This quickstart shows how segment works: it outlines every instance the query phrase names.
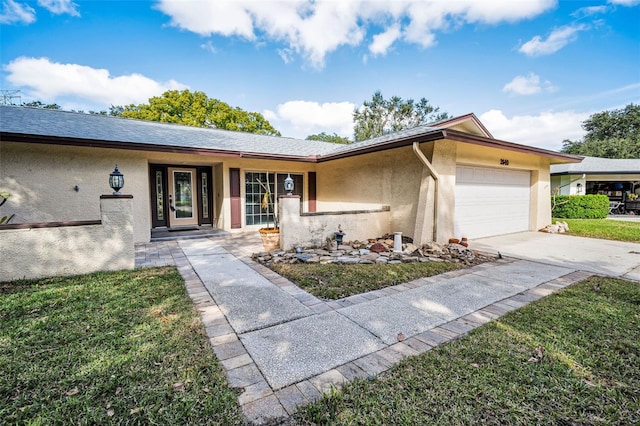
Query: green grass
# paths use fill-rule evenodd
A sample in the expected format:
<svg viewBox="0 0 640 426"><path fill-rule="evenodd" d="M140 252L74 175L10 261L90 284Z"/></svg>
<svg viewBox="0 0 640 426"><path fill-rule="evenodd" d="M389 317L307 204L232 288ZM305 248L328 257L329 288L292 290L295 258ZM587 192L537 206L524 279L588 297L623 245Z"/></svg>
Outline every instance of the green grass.
<svg viewBox="0 0 640 426"><path fill-rule="evenodd" d="M76 424L242 424L242 419L237 404L237 394L227 386L224 374L208 342L198 315L185 291L182 278L174 268L153 268L113 273L102 273L72 277L0 283L0 423L41 425Z"/></svg>
<svg viewBox="0 0 640 426"><path fill-rule="evenodd" d="M422 262L420 263L407 263L387 265L367 264L342 265L338 264L275 264L270 267L275 271L316 296L327 299L337 299L411 281L420 278L439 274L461 268L459 264L448 262Z"/></svg>
<svg viewBox="0 0 640 426"><path fill-rule="evenodd" d="M632 242L640 242L640 222L623 221L607 219L555 219L554 217L553 222L557 221L567 221L570 231L568 234L585 237Z"/></svg>
<svg viewBox="0 0 640 426"><path fill-rule="evenodd" d="M456 425L493 424L531 425L564 424L640 424L640 284L616 279L593 278L532 304L475 330L463 339L448 343L419 356L407 358L386 374L372 380L357 380L317 402L300 410L296 415L298 424L349 425L405 425L428 424ZM540 363L528 363L539 344L546 350ZM602 287L598 292L593 289L596 283Z"/></svg>

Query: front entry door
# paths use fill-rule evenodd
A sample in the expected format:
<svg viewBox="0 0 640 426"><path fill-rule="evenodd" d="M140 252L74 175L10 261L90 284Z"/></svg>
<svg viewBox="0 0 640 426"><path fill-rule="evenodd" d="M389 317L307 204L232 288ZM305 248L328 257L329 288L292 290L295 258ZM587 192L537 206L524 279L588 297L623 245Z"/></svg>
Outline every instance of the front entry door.
<svg viewBox="0 0 640 426"><path fill-rule="evenodd" d="M168 189L169 211L169 226L174 227L198 225L198 203L197 188L195 183L197 170L194 168L168 168Z"/></svg>

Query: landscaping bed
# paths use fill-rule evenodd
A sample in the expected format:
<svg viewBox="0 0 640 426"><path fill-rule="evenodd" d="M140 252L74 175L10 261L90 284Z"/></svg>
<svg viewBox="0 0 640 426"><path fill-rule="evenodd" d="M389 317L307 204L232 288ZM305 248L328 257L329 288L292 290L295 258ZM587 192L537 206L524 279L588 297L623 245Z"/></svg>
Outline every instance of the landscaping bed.
<svg viewBox="0 0 640 426"><path fill-rule="evenodd" d="M328 242L325 248L298 248L294 250L256 253L252 256L254 260L264 265L318 297L328 299L338 299L411 281L416 279L440 274L461 268L495 260L495 256L481 254L459 244L446 244L428 243L419 247L413 244L411 238L403 237L402 251L394 252L392 236L387 235L366 241L357 241L338 246L333 242Z"/></svg>

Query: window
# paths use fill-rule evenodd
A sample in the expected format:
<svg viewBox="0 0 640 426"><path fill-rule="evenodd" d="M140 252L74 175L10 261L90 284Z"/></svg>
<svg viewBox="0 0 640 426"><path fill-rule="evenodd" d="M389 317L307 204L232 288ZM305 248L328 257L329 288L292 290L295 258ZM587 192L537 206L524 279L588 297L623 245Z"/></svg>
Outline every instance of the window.
<svg viewBox="0 0 640 426"><path fill-rule="evenodd" d="M287 173L258 172L245 172L245 219L246 225L252 225L273 224L274 220L274 213L273 209L277 209L277 198L279 194L284 194L284 181L287 177ZM302 203L303 185L303 175L299 174L291 174L294 184L293 194L300 195ZM270 202L266 209L262 208L263 197L266 191L260 182L266 186L268 181L270 190L272 194Z"/></svg>
<svg viewBox="0 0 640 426"><path fill-rule="evenodd" d="M263 198L266 192L265 189L267 185L272 194L271 201L275 201L275 196L274 173L248 172L245 175L245 215L246 225L252 225L273 223L274 217L272 206L270 203L265 210L262 207Z"/></svg>

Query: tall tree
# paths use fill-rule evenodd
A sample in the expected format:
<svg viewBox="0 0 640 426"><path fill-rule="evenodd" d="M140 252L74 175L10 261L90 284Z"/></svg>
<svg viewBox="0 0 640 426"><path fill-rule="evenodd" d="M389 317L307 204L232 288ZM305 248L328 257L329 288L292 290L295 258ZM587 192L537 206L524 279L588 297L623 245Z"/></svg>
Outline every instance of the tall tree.
<svg viewBox="0 0 640 426"><path fill-rule="evenodd" d="M440 112L439 107L433 107L425 97L416 102L412 99L404 100L396 95L386 100L378 89L369 101L365 101L361 107L354 110L353 116L354 124L354 141L361 141L380 136L385 134L419 126L449 118L447 112Z"/></svg>
<svg viewBox="0 0 640 426"><path fill-rule="evenodd" d="M22 103L22 106L45 109L61 110L62 108L61 106L55 103L51 104L46 104L41 101L37 100L34 101L25 103Z"/></svg>
<svg viewBox="0 0 640 426"><path fill-rule="evenodd" d="M281 134L259 113L245 111L238 107L232 107L226 103L217 99L207 97L205 93L197 91L192 92L188 90L172 90L164 92L162 96L149 98L149 103L136 105L132 104L123 107L113 106L109 109L112 115L118 115L122 117L188 125L198 127L206 127L276 136Z"/></svg>
<svg viewBox="0 0 640 426"><path fill-rule="evenodd" d="M640 158L640 105L630 104L623 109L600 112L592 115L582 123L583 129L587 131L583 139L578 141L564 140L562 152L573 154L606 158Z"/></svg>
<svg viewBox="0 0 640 426"><path fill-rule="evenodd" d="M330 135L324 132L317 134L313 134L306 137L306 140L322 141L341 144L348 144L352 142L348 138L340 136L336 133Z"/></svg>

